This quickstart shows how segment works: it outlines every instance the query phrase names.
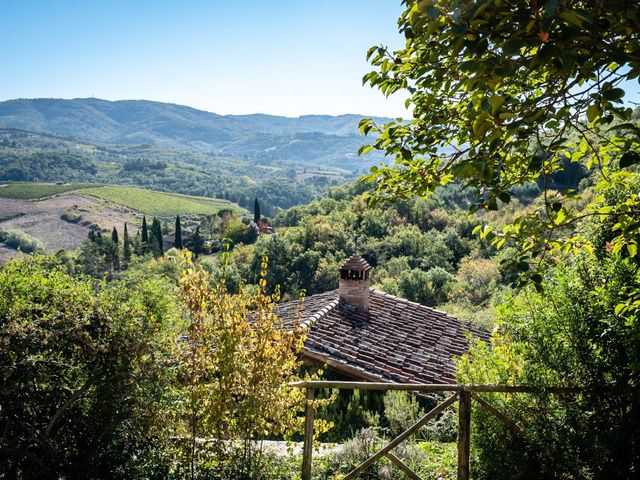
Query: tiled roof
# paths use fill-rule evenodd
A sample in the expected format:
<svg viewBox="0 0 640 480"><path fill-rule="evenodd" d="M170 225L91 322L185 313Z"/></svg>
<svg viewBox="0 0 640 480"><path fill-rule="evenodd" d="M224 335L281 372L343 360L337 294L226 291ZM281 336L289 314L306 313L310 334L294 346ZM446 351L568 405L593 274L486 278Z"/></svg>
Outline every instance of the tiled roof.
<svg viewBox="0 0 640 480"><path fill-rule="evenodd" d="M371 270L371 266L358 254L354 254L349 258L341 268L341 270L347 270L364 271Z"/></svg>
<svg viewBox="0 0 640 480"><path fill-rule="evenodd" d="M370 311L367 313L344 304L340 302L338 289L306 298L301 309L299 301L285 302L279 308L279 313L286 324L292 325L297 320L308 328L303 355L314 360L351 374L357 378L406 383L450 383L455 381L455 367L451 358L464 354L469 348L469 335L488 340L489 334L440 311L374 290L370 290Z"/></svg>

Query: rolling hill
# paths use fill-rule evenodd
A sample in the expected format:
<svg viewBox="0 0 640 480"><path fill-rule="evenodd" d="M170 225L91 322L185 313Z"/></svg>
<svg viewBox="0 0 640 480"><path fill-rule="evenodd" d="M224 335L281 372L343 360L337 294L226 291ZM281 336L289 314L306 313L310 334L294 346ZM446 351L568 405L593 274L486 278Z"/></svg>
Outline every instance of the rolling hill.
<svg viewBox="0 0 640 480"><path fill-rule="evenodd" d="M138 145L142 144L210 153L253 157L261 159L288 159L312 162L350 158L365 141L358 133L357 124L363 115L309 115L293 118L261 114L224 116L180 105L142 100L109 101L93 98L78 99L19 99L0 102L0 127L12 128L52 134L93 142L108 144ZM389 119L377 118L382 122Z"/></svg>

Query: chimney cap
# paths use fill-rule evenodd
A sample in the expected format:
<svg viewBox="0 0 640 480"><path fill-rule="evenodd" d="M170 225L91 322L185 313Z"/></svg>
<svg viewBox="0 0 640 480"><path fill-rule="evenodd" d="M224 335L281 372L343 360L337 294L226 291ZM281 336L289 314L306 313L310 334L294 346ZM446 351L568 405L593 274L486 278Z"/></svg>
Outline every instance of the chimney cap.
<svg viewBox="0 0 640 480"><path fill-rule="evenodd" d="M365 272L371 270L372 268L360 255L356 254L350 256L348 260L343 264L340 270L344 270L359 271Z"/></svg>

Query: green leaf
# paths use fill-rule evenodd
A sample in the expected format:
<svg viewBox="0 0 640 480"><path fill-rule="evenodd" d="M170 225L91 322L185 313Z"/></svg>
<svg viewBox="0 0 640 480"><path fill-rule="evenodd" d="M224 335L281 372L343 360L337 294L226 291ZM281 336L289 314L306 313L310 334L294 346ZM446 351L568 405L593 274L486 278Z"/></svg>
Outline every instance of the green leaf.
<svg viewBox="0 0 640 480"><path fill-rule="evenodd" d="M493 109L493 111L495 111L499 110L501 106L505 103L505 98L501 95L491 95L488 100Z"/></svg>
<svg viewBox="0 0 640 480"><path fill-rule="evenodd" d="M588 121L591 123L595 120L600 113L600 109L595 105L592 105L587 108L587 112L586 113Z"/></svg>
<svg viewBox="0 0 640 480"><path fill-rule="evenodd" d="M638 248L636 244L634 243L628 243L626 246L630 257L632 258L636 256L637 254Z"/></svg>
<svg viewBox="0 0 640 480"><path fill-rule="evenodd" d="M358 151L359 156L360 155L364 155L373 150L375 148L371 145L365 145L361 147L360 147Z"/></svg>
<svg viewBox="0 0 640 480"><path fill-rule="evenodd" d="M581 28L584 22L590 21L585 17L573 11L566 10L568 11L561 12L559 16L568 23Z"/></svg>

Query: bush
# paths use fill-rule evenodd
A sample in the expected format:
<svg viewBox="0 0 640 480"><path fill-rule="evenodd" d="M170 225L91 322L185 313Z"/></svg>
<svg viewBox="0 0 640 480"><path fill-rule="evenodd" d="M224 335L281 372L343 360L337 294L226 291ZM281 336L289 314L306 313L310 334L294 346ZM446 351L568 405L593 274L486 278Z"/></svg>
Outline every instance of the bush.
<svg viewBox="0 0 640 480"><path fill-rule="evenodd" d="M582 395L548 395L542 387L536 394L483 394L493 405L526 429L527 440L514 435L498 420L480 409L474 410L474 443L479 460L476 466L478 478L555 478L634 478L640 464L640 401L638 386L640 382L640 326L638 311L622 309L629 300L628 292L640 292L640 276L637 260L605 255L602 259L587 254L573 263L558 264L549 275L544 294L526 289L501 309L501 333L494 335L491 345L478 344L458 363L458 380L464 383L494 383L535 385L570 385L588 388Z"/></svg>
<svg viewBox="0 0 640 480"><path fill-rule="evenodd" d="M405 431L410 427L425 414L419 403L417 398L413 395L407 392L401 391L388 391L384 398L384 415L387 421L390 434L394 437Z"/></svg>
<svg viewBox="0 0 640 480"><path fill-rule="evenodd" d="M196 468L206 468L208 461L201 438L212 439L208 443L215 453L215 458L228 464L235 472L233 478L246 479L261 476L265 459L255 444L268 436L282 436L286 438L300 430L304 419L301 414L305 405L304 392L300 389L286 387L287 383L298 378L296 374L302 364L297 355L302 347L302 331L290 332L273 311L279 294L267 295L265 290L267 261L263 256L261 265L262 271L259 287L250 292L241 287L237 294L228 293L223 276L218 282L205 270L199 266L190 264L187 257L187 268L180 281L180 292L185 309L189 315L189 322L182 342L176 347L175 356L178 363L178 383L176 393L181 407L174 412L174 436L185 439L179 452L192 471ZM323 424L319 420L315 427L322 433Z"/></svg>
<svg viewBox="0 0 640 480"><path fill-rule="evenodd" d="M163 429L159 428L163 408L169 405L165 387L168 383L168 344L172 338L169 327L176 317L169 302L161 301L170 289L153 278L135 286L103 285L99 289L93 280L72 278L55 256L36 256L8 262L0 273L0 369L3 373L0 395L0 463L5 478L149 478L164 471L158 453L162 443Z"/></svg>
<svg viewBox="0 0 640 480"><path fill-rule="evenodd" d="M0 233L0 239L9 247L27 253L34 253L43 251L44 249L43 243L38 239L34 238L22 231L13 229L15 230L8 230Z"/></svg>
<svg viewBox="0 0 640 480"><path fill-rule="evenodd" d="M360 464L372 455L384 445L385 441L380 434L380 429L374 428L367 428L362 430L352 439L347 442L334 454L330 460L327 474L324 478L339 478L339 474L345 474ZM423 478L435 480L435 477L428 477L424 475L423 468L427 459L423 449L414 443L406 442L394 449L394 454ZM357 478L371 480L403 480L408 478L384 457L375 463Z"/></svg>
<svg viewBox="0 0 640 480"><path fill-rule="evenodd" d="M65 210L65 212L61 215L61 219L70 223L74 223L74 224L78 223L82 220L82 216L79 212L76 206Z"/></svg>

